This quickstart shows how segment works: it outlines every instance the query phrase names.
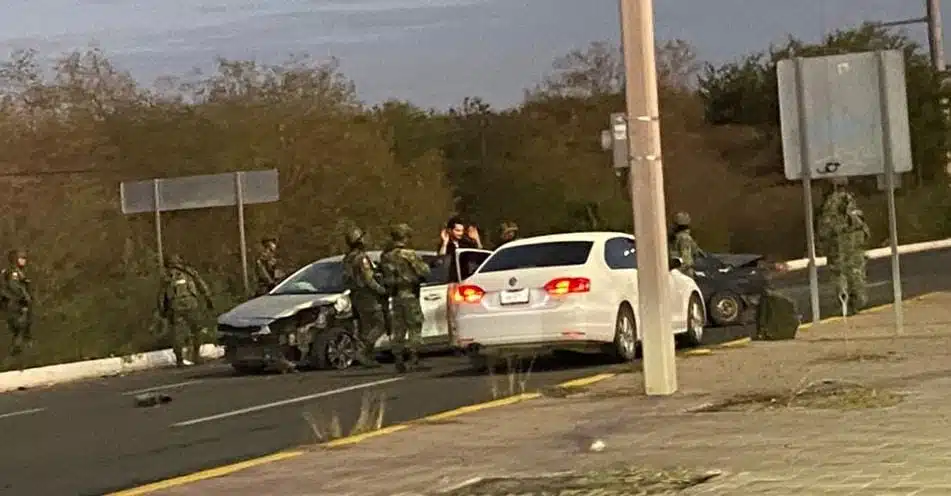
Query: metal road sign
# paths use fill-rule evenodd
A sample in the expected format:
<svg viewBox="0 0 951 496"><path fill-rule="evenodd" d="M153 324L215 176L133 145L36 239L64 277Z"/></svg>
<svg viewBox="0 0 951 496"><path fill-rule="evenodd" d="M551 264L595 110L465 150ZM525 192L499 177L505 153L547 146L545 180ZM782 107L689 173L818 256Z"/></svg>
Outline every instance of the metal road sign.
<svg viewBox="0 0 951 496"><path fill-rule="evenodd" d="M912 171L912 163L903 54L899 49L877 52L862 52L831 56L788 59L778 62L777 71L785 175L790 181L803 178L803 167L809 167L811 179L834 177L880 175L885 174L887 160L891 160L894 172L900 173Z"/></svg>
<svg viewBox="0 0 951 496"><path fill-rule="evenodd" d="M161 212L168 211L233 206L238 205L238 192L236 186L236 172L218 174L175 177L123 182L120 186L121 206L123 214L132 214L156 211L156 204ZM278 172L275 168L270 170L248 171L241 173L241 189L243 204L255 204L279 201ZM156 203L156 191L158 191L158 200Z"/></svg>

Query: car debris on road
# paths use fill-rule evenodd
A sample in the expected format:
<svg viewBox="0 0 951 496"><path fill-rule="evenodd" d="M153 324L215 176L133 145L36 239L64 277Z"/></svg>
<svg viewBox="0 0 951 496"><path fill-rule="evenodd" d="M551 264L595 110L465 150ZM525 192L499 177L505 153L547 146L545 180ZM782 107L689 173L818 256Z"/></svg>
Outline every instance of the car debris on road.
<svg viewBox="0 0 951 496"><path fill-rule="evenodd" d="M160 393L150 392L137 395L134 397L135 407L151 407L171 402L172 400L171 396Z"/></svg>

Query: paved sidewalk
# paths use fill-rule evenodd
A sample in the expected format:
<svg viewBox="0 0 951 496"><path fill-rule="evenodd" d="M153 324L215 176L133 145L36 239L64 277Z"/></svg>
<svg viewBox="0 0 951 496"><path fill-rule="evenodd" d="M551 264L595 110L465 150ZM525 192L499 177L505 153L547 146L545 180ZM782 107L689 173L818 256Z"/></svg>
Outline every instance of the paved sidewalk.
<svg viewBox="0 0 951 496"><path fill-rule="evenodd" d="M360 495L432 494L474 478L630 466L723 471L719 477L685 490L681 494L751 495L838 494L950 495L951 483L951 294L936 294L905 304L905 334L895 337L890 308L820 325L802 332L796 341L751 344L743 348L713 350L710 355L683 357L679 362L680 393L668 398L643 397L640 373L624 373L586 389L547 395L539 399L412 428L343 448L317 448L302 456L162 491L167 495ZM696 412L696 408L743 394L768 392L784 398L824 379L861 384L883 395L903 394L902 402L890 407L847 410L822 410L783 405L763 411ZM593 439L603 440L607 447L599 453L588 450Z"/></svg>

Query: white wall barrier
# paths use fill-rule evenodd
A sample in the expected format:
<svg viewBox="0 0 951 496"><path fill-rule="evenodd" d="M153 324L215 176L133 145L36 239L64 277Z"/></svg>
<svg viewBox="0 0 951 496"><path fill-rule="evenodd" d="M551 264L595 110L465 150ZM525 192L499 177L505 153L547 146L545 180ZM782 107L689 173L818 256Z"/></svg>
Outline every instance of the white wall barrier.
<svg viewBox="0 0 951 496"><path fill-rule="evenodd" d="M118 375L125 373L174 366L175 360L172 348L122 357L115 357L68 363L0 373L0 392L40 387L84 379ZM200 351L203 358L220 358L223 354L223 348L212 344L204 344Z"/></svg>
<svg viewBox="0 0 951 496"><path fill-rule="evenodd" d="M951 237L949 239L930 241L898 246L898 252L901 254L907 254L933 250L937 250L951 248ZM807 269L809 260L806 258L787 261L783 264L787 271L793 271ZM888 257L891 253L891 247L885 247L865 251L868 258L873 259ZM817 267L825 266L827 262L825 257L816 257L816 263Z"/></svg>
<svg viewBox="0 0 951 496"><path fill-rule="evenodd" d="M175 362L174 355L171 349L136 354L124 357L115 357L54 365L0 373L0 392L48 386L78 380L116 375L132 372L173 366ZM899 246L899 253L904 254L951 248L951 239L945 239ZM207 343L201 347L201 357L214 359L223 356L224 348ZM808 268L808 259L799 259L783 262L786 271L802 270ZM872 259L888 257L891 252L889 246L866 251L867 256ZM825 257L817 257L816 262L817 266L823 266L827 263Z"/></svg>

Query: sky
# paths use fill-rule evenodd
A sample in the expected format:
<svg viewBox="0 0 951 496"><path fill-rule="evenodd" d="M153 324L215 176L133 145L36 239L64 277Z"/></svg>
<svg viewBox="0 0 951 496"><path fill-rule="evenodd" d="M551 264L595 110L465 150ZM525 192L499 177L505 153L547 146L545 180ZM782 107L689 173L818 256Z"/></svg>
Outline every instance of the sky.
<svg viewBox="0 0 951 496"><path fill-rule="evenodd" d="M523 90L539 81L550 69L553 58L598 40L618 41L618 0L0 0L0 57L15 49L32 48L50 56L95 45L102 49L114 63L148 86L159 76L187 74L192 68L213 69L215 56L277 64L293 53L320 58L339 57L342 71L355 82L361 99L372 104L390 98L406 99L426 107L446 108L469 96L479 96L499 108L519 103ZM703 60L722 62L781 41L789 34L814 41L827 31L871 20L895 20L924 16L924 0L655 0L655 31L658 39L682 38L692 43ZM925 40L925 26L908 26L908 32L917 39Z"/></svg>

